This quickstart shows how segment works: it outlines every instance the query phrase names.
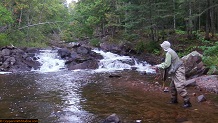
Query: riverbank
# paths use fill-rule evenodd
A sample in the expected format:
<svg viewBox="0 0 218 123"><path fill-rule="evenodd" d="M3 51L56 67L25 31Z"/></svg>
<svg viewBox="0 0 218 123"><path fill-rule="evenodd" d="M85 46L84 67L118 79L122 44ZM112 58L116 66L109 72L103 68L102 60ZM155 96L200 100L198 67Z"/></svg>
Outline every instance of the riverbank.
<svg viewBox="0 0 218 123"><path fill-rule="evenodd" d="M115 102L107 98L107 101L114 102L114 104L118 104L119 101L121 101L123 105L126 105L123 110L131 110L137 118L137 115L142 116L135 120L149 121L150 118L151 122L160 121L164 123L171 122L180 122L178 123L187 122L193 123L197 122L200 123L204 123L205 121L210 122L218 121L218 119L212 116L214 111L217 110L218 106L217 94L209 92L203 89L201 89L196 86L187 86L187 90L191 99L192 107L186 109L182 108L183 100L179 95L178 98L179 103L175 105L169 104L168 103L170 99L170 92L164 92L162 88L162 83L163 81L154 74L152 75L146 75L135 72L136 73L128 74L131 73L127 71L122 73L121 77L117 78L109 78L107 82L112 83L113 88L118 88L121 90L125 90L124 96L131 91L135 94L131 93L134 97L128 100L119 100L119 97ZM206 97L206 101L198 102L198 96L203 95ZM125 121L126 117L122 120L122 112L120 113L115 111L110 113L115 113L121 116L121 120ZM167 79L164 86L169 87L170 79ZM127 103L131 101L129 100L134 100L135 103ZM144 104L148 104L147 108ZM136 108L140 106L140 109ZM200 114L202 116L196 116Z"/></svg>

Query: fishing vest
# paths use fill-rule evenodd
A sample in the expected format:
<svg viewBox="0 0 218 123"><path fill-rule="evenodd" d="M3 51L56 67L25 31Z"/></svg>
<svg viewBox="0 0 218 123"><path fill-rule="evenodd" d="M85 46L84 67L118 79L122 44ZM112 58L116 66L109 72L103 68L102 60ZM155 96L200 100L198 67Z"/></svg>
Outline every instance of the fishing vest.
<svg viewBox="0 0 218 123"><path fill-rule="evenodd" d="M171 74L175 73L178 68L183 64L183 62L179 57L175 51L170 48L168 50L169 55L170 53L171 55L171 64L169 68L168 69L168 73Z"/></svg>

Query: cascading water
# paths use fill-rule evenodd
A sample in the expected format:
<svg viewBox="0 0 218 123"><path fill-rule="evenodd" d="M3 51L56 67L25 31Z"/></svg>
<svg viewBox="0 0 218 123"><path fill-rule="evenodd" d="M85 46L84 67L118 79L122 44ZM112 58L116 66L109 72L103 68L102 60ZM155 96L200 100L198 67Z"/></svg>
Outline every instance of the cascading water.
<svg viewBox="0 0 218 123"><path fill-rule="evenodd" d="M65 60L61 60L58 56L57 54L57 50L40 50L40 54L37 55L37 57L39 57L38 61L40 62L42 66L41 66L39 70L37 70L37 71L45 73L43 72L55 72L65 68Z"/></svg>
<svg viewBox="0 0 218 123"><path fill-rule="evenodd" d="M136 71L150 73L154 73L155 71L149 67L152 66L145 62L137 62L137 60L128 56L121 56L110 52L106 52L99 50L92 50L95 52L100 54L104 57L99 63L99 69L95 70L95 71L99 72L106 71L110 72L111 71L121 70L130 69L135 69Z"/></svg>
<svg viewBox="0 0 218 123"><path fill-rule="evenodd" d="M149 67L151 66L146 62L137 62L137 60L128 56L122 56L109 52L105 52L101 50L93 50L93 51L102 55L103 57L103 59L99 61L99 68L94 71L97 72L106 72L121 71L127 69L132 70L130 69L135 69L136 71L150 73L154 73L155 71ZM40 58L38 60L42 65L38 71L41 72L53 72L58 71L65 68L65 60L58 59L57 50L41 50L40 54L39 54L36 56Z"/></svg>

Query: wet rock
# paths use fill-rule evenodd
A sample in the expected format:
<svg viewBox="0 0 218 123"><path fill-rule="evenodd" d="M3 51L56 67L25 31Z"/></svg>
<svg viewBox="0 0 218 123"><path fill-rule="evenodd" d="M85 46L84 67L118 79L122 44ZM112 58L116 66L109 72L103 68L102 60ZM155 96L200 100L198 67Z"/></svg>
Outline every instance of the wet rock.
<svg viewBox="0 0 218 123"><path fill-rule="evenodd" d="M35 54L40 52L39 49L40 48L36 48L32 47L34 48L29 47L31 48L25 47L27 48L23 48L23 51L25 51L25 53L31 54L31 53Z"/></svg>
<svg viewBox="0 0 218 123"><path fill-rule="evenodd" d="M101 49L108 52L111 52L119 54L121 53L121 49L118 45L110 43L104 42L105 43L101 43L100 46Z"/></svg>
<svg viewBox="0 0 218 123"><path fill-rule="evenodd" d="M107 117L103 123L121 123L120 119L115 113Z"/></svg>
<svg viewBox="0 0 218 123"><path fill-rule="evenodd" d="M67 48L62 48L58 50L58 54L61 58L66 60L65 64L66 66L69 70L82 69L97 69L98 67L98 60L103 58L100 54L96 53L95 52L91 50L91 48L80 45L76 45L78 46Z"/></svg>
<svg viewBox="0 0 218 123"><path fill-rule="evenodd" d="M137 70L139 68L135 67L131 67L131 70Z"/></svg>
<svg viewBox="0 0 218 123"><path fill-rule="evenodd" d="M4 61L4 62L1 67L4 69L5 69L11 66L12 64L13 66L16 61L14 57L10 57L8 58Z"/></svg>
<svg viewBox="0 0 218 123"><path fill-rule="evenodd" d="M204 95L201 95L197 97L198 101L198 102L202 102L206 101L206 99Z"/></svg>
<svg viewBox="0 0 218 123"><path fill-rule="evenodd" d="M0 70L4 72L14 72L25 71L29 71L33 68L35 69L39 68L40 65L36 58L33 57L35 56L34 53L39 49L35 48L31 48L36 50L32 51L31 50L32 55L30 55L30 50L26 50L30 48L22 48L25 50L23 50L19 48L14 47L10 47L6 46L6 47L1 48L0 53Z"/></svg>
<svg viewBox="0 0 218 123"><path fill-rule="evenodd" d="M69 64L67 66L69 70L82 69L97 69L98 67L98 62L95 60L89 60L78 64L74 62L72 62Z"/></svg>
<svg viewBox="0 0 218 123"><path fill-rule="evenodd" d="M81 44L77 42L72 42L68 44L67 47L70 48L76 48L81 46Z"/></svg>
<svg viewBox="0 0 218 123"><path fill-rule="evenodd" d="M65 48L60 49L58 50L58 54L61 58L66 59L66 57L70 57L71 54L69 49Z"/></svg>
<svg viewBox="0 0 218 123"><path fill-rule="evenodd" d="M79 54L88 54L91 50L89 48L83 47L77 47L76 52Z"/></svg>
<svg viewBox="0 0 218 123"><path fill-rule="evenodd" d="M11 51L8 49L3 49L1 52L2 55L5 56L10 56Z"/></svg>
<svg viewBox="0 0 218 123"><path fill-rule="evenodd" d="M33 70L39 69L40 65L41 64L37 61L35 61L31 58L29 57L27 58L22 60L23 64L24 63L29 67L35 69Z"/></svg>
<svg viewBox="0 0 218 123"><path fill-rule="evenodd" d="M114 77L118 78L122 76L117 74L112 74L108 76L110 77L108 78L114 78Z"/></svg>
<svg viewBox="0 0 218 123"><path fill-rule="evenodd" d="M103 59L103 56L93 51L90 51L89 55L94 58L99 59Z"/></svg>

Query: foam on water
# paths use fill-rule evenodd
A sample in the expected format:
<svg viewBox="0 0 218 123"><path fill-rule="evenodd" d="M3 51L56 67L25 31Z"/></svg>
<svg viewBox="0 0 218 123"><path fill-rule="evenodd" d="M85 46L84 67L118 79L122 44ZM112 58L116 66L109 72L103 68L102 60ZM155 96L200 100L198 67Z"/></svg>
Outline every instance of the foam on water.
<svg viewBox="0 0 218 123"><path fill-rule="evenodd" d="M36 56L40 58L38 60L41 64L41 66L39 70L36 70L36 71L44 73L45 72L55 72L65 68L65 60L60 59L57 54L57 50L42 50L39 52L41 53Z"/></svg>
<svg viewBox="0 0 218 123"><path fill-rule="evenodd" d="M135 69L136 71L150 73L154 73L155 71L149 67L152 66L145 61L141 62L137 62L137 60L128 56L121 56L110 52L106 52L99 50L93 50L93 51L102 55L103 57L103 59L99 61L99 68L94 71L99 72L110 72L120 70L131 69Z"/></svg>

